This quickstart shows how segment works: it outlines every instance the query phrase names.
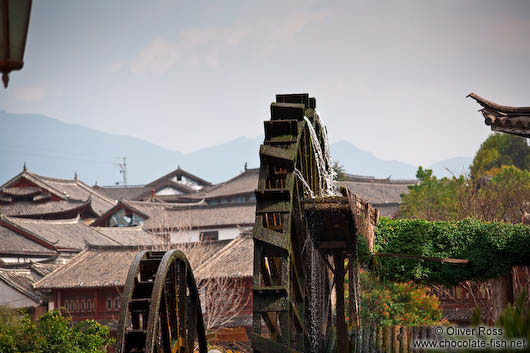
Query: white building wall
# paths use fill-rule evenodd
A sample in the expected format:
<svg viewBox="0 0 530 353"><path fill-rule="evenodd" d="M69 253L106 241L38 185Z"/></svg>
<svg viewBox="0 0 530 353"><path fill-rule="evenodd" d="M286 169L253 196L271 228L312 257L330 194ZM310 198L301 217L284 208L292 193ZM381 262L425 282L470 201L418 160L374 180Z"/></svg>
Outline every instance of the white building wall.
<svg viewBox="0 0 530 353"><path fill-rule="evenodd" d="M0 306L7 306L13 308L36 307L40 305L20 292L14 289L1 280L0 281Z"/></svg>
<svg viewBox="0 0 530 353"><path fill-rule="evenodd" d="M15 263L20 263L39 262L48 259L48 257L43 258L27 257L0 257L0 258L3 262L12 264Z"/></svg>
<svg viewBox="0 0 530 353"><path fill-rule="evenodd" d="M181 180L178 180L178 179L175 175L171 180L177 183L185 185L189 187L190 187L196 191L202 189L202 186L200 185L195 181L184 176L181 176Z"/></svg>
<svg viewBox="0 0 530 353"><path fill-rule="evenodd" d="M189 231L185 231L171 232L170 235L171 242L173 243L196 242L200 240L200 236L201 230L193 230ZM221 240L234 239L240 234L240 230L236 227L227 227L223 228L212 228L203 231L218 231L218 239Z"/></svg>
<svg viewBox="0 0 530 353"><path fill-rule="evenodd" d="M156 192L155 195L178 195L183 193L181 192L176 189L172 187L164 187L164 188Z"/></svg>

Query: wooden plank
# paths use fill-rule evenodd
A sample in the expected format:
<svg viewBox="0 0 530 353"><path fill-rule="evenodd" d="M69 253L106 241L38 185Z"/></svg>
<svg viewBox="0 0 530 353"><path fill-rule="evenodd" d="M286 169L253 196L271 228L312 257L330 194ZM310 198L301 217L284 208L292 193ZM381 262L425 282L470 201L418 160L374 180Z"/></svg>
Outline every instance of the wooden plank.
<svg viewBox="0 0 530 353"><path fill-rule="evenodd" d="M266 287L254 288L253 292L254 312L276 312L287 311L289 303L287 294L286 287L274 286L272 287Z"/></svg>
<svg viewBox="0 0 530 353"><path fill-rule="evenodd" d="M274 231L266 228L261 225L255 225L254 239L278 247L288 253L289 247L289 240L287 236L279 232Z"/></svg>

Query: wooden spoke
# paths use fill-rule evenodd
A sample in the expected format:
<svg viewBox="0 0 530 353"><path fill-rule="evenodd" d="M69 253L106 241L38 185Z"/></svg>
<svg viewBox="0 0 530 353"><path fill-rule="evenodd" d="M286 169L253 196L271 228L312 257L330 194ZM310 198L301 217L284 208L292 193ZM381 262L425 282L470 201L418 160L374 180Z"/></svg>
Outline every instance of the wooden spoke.
<svg viewBox="0 0 530 353"><path fill-rule="evenodd" d="M189 264L183 253L175 250L165 252L145 251L138 254L129 271L122 300L122 309L118 331L118 339L117 352L122 353L144 352L149 353L193 353L197 341L200 353L207 353L207 347L199 296L193 275ZM192 310L187 308L190 302L195 303Z"/></svg>

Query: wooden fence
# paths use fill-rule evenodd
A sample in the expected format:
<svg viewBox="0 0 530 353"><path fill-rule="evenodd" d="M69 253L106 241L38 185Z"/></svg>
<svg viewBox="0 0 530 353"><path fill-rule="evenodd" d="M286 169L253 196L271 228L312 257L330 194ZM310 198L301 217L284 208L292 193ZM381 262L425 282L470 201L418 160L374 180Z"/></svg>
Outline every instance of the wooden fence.
<svg viewBox="0 0 530 353"><path fill-rule="evenodd" d="M407 353L426 352L422 349L413 349L412 341L425 340L433 340L437 337L434 332L434 327L410 327L391 326L387 327L362 327L353 329L350 333L350 340L351 344L350 353Z"/></svg>

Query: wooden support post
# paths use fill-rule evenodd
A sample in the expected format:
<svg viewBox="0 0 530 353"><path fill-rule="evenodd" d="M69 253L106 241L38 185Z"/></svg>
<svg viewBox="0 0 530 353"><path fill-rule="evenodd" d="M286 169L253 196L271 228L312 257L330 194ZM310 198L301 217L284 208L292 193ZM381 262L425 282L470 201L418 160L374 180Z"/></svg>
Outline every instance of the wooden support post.
<svg viewBox="0 0 530 353"><path fill-rule="evenodd" d="M345 321L344 284L345 271L344 266L344 256L341 254L334 255L335 267L336 298L336 320L338 349L337 352L344 353L348 352L348 341L346 323Z"/></svg>
<svg viewBox="0 0 530 353"><path fill-rule="evenodd" d="M350 256L348 264L348 274L349 282L348 286L349 294L349 322L352 327L359 327L360 323L359 315L360 307L360 270L358 260L355 256Z"/></svg>
<svg viewBox="0 0 530 353"><path fill-rule="evenodd" d="M513 281L512 270L507 274L493 279L493 317L493 321L496 321L502 312L508 304L514 302L513 293Z"/></svg>

